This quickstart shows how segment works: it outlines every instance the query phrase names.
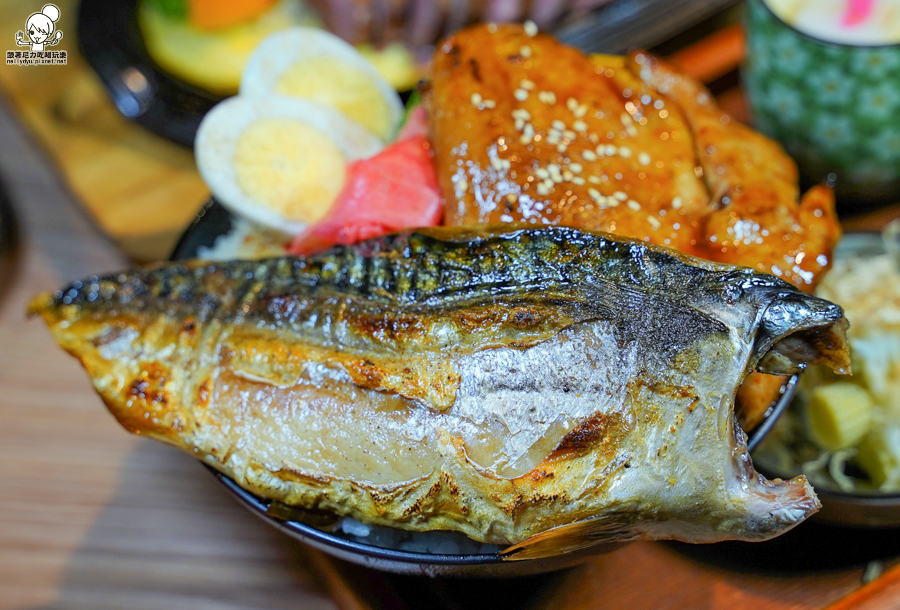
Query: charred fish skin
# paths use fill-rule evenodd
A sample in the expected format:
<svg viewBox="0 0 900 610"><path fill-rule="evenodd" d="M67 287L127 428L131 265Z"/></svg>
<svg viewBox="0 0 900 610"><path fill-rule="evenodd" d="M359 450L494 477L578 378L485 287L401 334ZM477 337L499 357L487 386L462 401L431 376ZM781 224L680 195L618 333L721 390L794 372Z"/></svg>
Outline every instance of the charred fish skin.
<svg viewBox="0 0 900 610"><path fill-rule="evenodd" d="M355 311L388 315L397 310L425 315L442 308L463 308L487 302L509 303L540 301L532 295L540 291L545 302L560 306L574 303L586 312L580 317L610 319L648 307L656 314L659 307L647 301L646 294L663 300L676 317L684 305L694 310L727 316L713 301L730 308L747 295L749 304L763 312L761 346L768 347L792 330L801 319L816 326L843 318L839 306L800 295L785 281L747 269L700 261L675 252L634 240L559 227L513 230L505 226L479 233L438 229L374 239L355 247L340 246L310 257L215 263L168 264L130 273L88 278L59 291L45 306L52 308L70 306L101 314L106 311L145 311L153 307L173 317L186 311L201 324L216 316L225 324L236 324L244 318L280 329L290 325L307 336L311 327L326 337L330 326L341 322L332 316L321 317L316 304L323 302L329 307L342 298ZM669 335L673 350L685 340ZM703 320L722 329L712 314ZM319 325L308 323L321 318Z"/></svg>
<svg viewBox="0 0 900 610"><path fill-rule="evenodd" d="M513 544L536 540L529 553L516 546L517 558L577 548L593 541L642 537L711 541L730 538L765 539L794 525L817 509L816 498L804 480L771 484L754 474L733 416L733 395L742 378L790 335L795 345L770 358L781 369L825 357L837 368L846 365L841 309L758 272L703 261L629 239L557 227L479 232L432 230L378 239L308 257L213 264L198 262L170 264L87 280L34 300L31 311L44 317L60 344L81 360L109 408L127 429L174 444L205 460L253 492L308 508L323 508L370 522L416 530L452 529L484 541Z"/></svg>

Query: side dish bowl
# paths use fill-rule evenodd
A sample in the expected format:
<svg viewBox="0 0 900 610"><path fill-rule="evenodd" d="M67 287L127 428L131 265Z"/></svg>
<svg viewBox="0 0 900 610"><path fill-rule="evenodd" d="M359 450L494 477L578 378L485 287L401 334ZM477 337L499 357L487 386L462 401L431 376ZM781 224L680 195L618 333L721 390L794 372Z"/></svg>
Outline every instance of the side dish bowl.
<svg viewBox="0 0 900 610"><path fill-rule="evenodd" d="M816 492L822 504L822 508L813 518L821 522L853 527L872 528L893 528L900 527L900 492L858 491L842 491L814 483ZM867 233L847 233L838 245L835 254L835 260L852 257L857 258L866 258L880 255L886 252L884 241L881 234L873 232ZM767 463L761 451L754 454L754 461L758 471L770 478L789 478L795 476L800 472L789 472ZM782 404L782 408L790 409L792 405Z"/></svg>
<svg viewBox="0 0 900 610"><path fill-rule="evenodd" d="M85 0L79 5L78 26L79 50L102 81L107 92L121 114L153 132L181 145L191 147L199 124L205 113L223 98L183 82L160 69L151 59L144 45L137 19L138 0L127 0L111 3L94 0Z"/></svg>

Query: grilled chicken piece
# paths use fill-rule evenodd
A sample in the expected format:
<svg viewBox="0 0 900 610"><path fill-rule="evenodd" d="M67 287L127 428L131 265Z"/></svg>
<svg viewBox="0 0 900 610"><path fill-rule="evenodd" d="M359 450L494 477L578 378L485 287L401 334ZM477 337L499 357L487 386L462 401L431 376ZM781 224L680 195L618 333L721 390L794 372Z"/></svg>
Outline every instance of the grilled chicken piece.
<svg viewBox="0 0 900 610"><path fill-rule="evenodd" d="M809 292L830 262L832 250L840 235L830 190L820 186L809 191L798 204L797 167L776 143L733 121L716 107L712 98L702 86L646 52L629 57L587 56L545 35L528 36L520 26L474 26L442 42L435 57L433 79L425 96L440 183L447 202L445 224L452 226L506 222L565 225L607 231L671 247L699 257L748 266L776 275Z"/></svg>
<svg viewBox="0 0 900 610"><path fill-rule="evenodd" d="M519 545L507 550L515 558L545 556L613 540L672 538L702 543L726 539L762 540L785 531L819 508L806 479L768 482L752 470L742 430L734 425L733 400L737 386L751 369L784 375L817 360L843 371L848 365L841 308L752 270L703 261L625 238L550 227L477 233L444 229L383 238L306 257L247 262L169 264L84 281L34 300L30 311L43 316L60 345L81 360L108 408L128 430L170 443L205 461L257 494L309 509L324 509L372 523L414 530L454 529L481 541Z"/></svg>
<svg viewBox="0 0 900 610"><path fill-rule="evenodd" d="M534 225L557 224L606 231L676 248L697 257L756 268L783 278L806 291L811 291L829 264L840 233L830 188L814 187L798 203L797 168L776 143L734 121L718 109L709 93L699 84L658 59L640 51L629 57L587 56L544 35L528 36L520 26L476 26L442 42L435 57L433 79L425 96L440 184L446 201L445 224L455 226L518 221ZM754 376L741 394L741 420L748 429L754 426L776 398L783 380Z"/></svg>

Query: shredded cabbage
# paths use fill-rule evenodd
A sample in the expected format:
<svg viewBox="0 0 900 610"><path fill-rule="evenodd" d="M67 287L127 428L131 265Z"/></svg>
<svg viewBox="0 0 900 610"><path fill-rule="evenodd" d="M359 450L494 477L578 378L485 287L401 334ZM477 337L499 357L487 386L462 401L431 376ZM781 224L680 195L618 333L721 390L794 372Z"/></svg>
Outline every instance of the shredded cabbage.
<svg viewBox="0 0 900 610"><path fill-rule="evenodd" d="M851 325L848 335L854 374L848 380L865 388L873 398L871 422L861 440L853 446L836 451L825 451L814 443L803 415L810 392L817 387L847 380L814 368L804 374L795 403L760 447L755 456L757 462L780 473L805 474L814 485L850 492L871 491L900 492L900 274L895 256L881 256L840 259L825 277L816 294L841 305Z"/></svg>

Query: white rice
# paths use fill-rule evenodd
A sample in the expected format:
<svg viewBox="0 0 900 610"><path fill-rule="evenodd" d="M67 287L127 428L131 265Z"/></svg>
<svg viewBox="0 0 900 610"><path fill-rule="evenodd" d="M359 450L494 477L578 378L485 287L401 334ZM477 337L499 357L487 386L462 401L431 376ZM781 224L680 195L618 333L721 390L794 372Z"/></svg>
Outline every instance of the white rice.
<svg viewBox="0 0 900 610"><path fill-rule="evenodd" d="M215 261L242 260L252 260L285 255L285 247L291 242L291 237L275 231L262 228L258 225L244 218L232 217L232 229L227 233L218 236L211 247L198 247L197 258Z"/></svg>

